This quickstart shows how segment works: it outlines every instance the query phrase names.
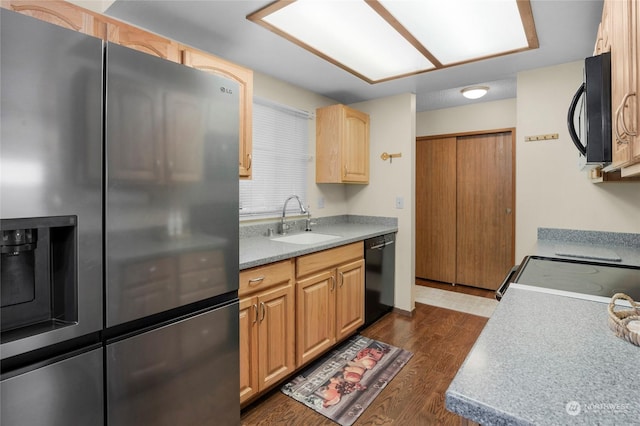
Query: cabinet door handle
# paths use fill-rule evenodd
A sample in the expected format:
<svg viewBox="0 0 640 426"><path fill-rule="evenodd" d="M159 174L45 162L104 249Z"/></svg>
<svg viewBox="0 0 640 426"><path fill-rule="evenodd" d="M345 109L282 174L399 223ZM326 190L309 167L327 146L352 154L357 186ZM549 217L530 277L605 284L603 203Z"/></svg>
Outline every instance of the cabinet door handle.
<svg viewBox="0 0 640 426"><path fill-rule="evenodd" d="M248 280L249 285L252 286L256 285L262 282L265 278L264 276L260 276L260 277L253 278Z"/></svg>
<svg viewBox="0 0 640 426"><path fill-rule="evenodd" d="M252 156L251 154L247 154L247 165L246 170L250 170L250 169L252 165Z"/></svg>
<svg viewBox="0 0 640 426"><path fill-rule="evenodd" d="M339 272L340 281L339 281L340 283L339 285L342 289L344 282L344 276L343 272Z"/></svg>
<svg viewBox="0 0 640 426"><path fill-rule="evenodd" d="M331 278L331 282L330 291L332 292L334 291L336 282L335 281L335 276L332 275L330 278Z"/></svg>
<svg viewBox="0 0 640 426"><path fill-rule="evenodd" d="M624 140L624 136L634 136L638 135L636 131L629 131L626 125L624 115L624 108L629 97L637 95L633 92L631 93L626 93L617 109L615 113L615 121L613 124L615 134L618 144L627 144L630 142L628 140ZM623 135L620 134L618 128L618 124L622 127Z"/></svg>
<svg viewBox="0 0 640 426"><path fill-rule="evenodd" d="M262 314L260 321L260 322L264 321L266 314L266 310L264 302L260 302Z"/></svg>
<svg viewBox="0 0 640 426"><path fill-rule="evenodd" d="M255 315L254 321L253 322L254 324L258 322L259 315L258 311L258 307L257 304L253 304L254 311Z"/></svg>
<svg viewBox="0 0 640 426"><path fill-rule="evenodd" d="M620 117L621 118L620 123L625 134L629 135L630 136L637 136L636 131L629 131L626 125L624 113L622 113ZM626 93L622 101L622 105L624 106L629 98L633 96L636 97L636 92Z"/></svg>
<svg viewBox="0 0 640 426"><path fill-rule="evenodd" d="M348 173L348 170L346 164L344 167L344 177L346 177Z"/></svg>
<svg viewBox="0 0 640 426"><path fill-rule="evenodd" d="M614 117L614 121L612 124L614 130L614 134L616 139L616 142L618 145L623 144L627 144L628 142L623 139L618 130L618 125L620 121L620 115L622 108L625 105L622 102L616 110Z"/></svg>

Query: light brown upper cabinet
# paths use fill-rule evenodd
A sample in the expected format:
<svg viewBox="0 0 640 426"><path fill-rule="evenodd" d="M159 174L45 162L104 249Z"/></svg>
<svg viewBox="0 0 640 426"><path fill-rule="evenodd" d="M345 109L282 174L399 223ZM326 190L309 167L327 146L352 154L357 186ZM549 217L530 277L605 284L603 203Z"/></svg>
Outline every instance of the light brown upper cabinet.
<svg viewBox="0 0 640 426"><path fill-rule="evenodd" d="M316 183L350 183L367 184L369 180L369 134L370 120L369 115L340 104L316 109Z"/></svg>
<svg viewBox="0 0 640 426"><path fill-rule="evenodd" d="M93 36L103 39L105 38L105 25L93 14L72 4L62 1L47 0L33 1L2 0L1 5L4 8L15 11L22 14L69 29Z"/></svg>
<svg viewBox="0 0 640 426"><path fill-rule="evenodd" d="M638 127L640 110L638 106L638 89L640 85L640 68L638 51L640 32L638 28L640 21L640 6L636 0L605 0L603 10L603 20L600 28L608 28L610 43L612 75L612 140L613 166L621 168L622 176L640 175L640 132Z"/></svg>
<svg viewBox="0 0 640 426"><path fill-rule="evenodd" d="M250 179L252 175L252 113L253 91L253 71L192 48L185 48L183 51L183 58L182 62L186 65L203 71L215 74L234 80L239 84L240 92L239 97L240 101L239 158L239 177L246 179Z"/></svg>
<svg viewBox="0 0 640 426"><path fill-rule="evenodd" d="M204 52L182 45L175 41L63 1L53 0L32 0L28 1L10 0L1 0L2 7L63 27L87 34L161 58L235 80L240 87L239 167L239 177L245 179L250 179L252 175L252 113L253 91L253 71ZM145 137L139 146L129 149L121 146L122 155L135 154L130 160L123 159L122 175L150 180L162 179L156 170L158 157L165 154L154 146L151 153L144 154L140 149L146 149L143 145L152 144L151 133L145 129L133 132L141 133ZM180 158L180 151L169 146L168 154L175 153L173 165L168 163L169 168L174 167L174 178L178 180L194 180L194 176L200 175L199 163L190 158ZM166 130L187 131L188 127L180 124L189 124L189 111L184 111L175 126ZM139 160L143 161L141 167L135 170L125 163ZM140 103L145 104L144 96L139 93L134 93ZM197 168L192 171L189 169L192 164Z"/></svg>
<svg viewBox="0 0 640 426"><path fill-rule="evenodd" d="M610 10L610 2L605 2L603 6L602 20L598 27L598 30L593 54L597 55L611 51L611 40L610 35L611 31L610 27L611 21L609 16Z"/></svg>
<svg viewBox="0 0 640 426"><path fill-rule="evenodd" d="M181 61L179 44L172 40L164 38L152 33L124 23L111 20L107 22L107 40L114 43L136 50L177 63Z"/></svg>
<svg viewBox="0 0 640 426"><path fill-rule="evenodd" d="M514 194L514 142L513 129L487 134L448 135L418 138L416 150L416 277L450 283L462 284L494 290L498 288L507 272L514 264L515 199Z"/></svg>

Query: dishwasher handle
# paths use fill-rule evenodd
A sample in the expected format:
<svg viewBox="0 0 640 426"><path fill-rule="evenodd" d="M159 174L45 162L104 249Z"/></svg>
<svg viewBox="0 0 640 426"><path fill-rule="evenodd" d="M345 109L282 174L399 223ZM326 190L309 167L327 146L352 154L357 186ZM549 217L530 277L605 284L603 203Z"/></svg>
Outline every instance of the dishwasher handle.
<svg viewBox="0 0 640 426"><path fill-rule="evenodd" d="M379 250L389 245L394 244L395 240L395 234L387 234L380 236L376 237L365 240L365 250Z"/></svg>
<svg viewBox="0 0 640 426"><path fill-rule="evenodd" d="M381 249L385 247L394 243L394 241L388 241L380 244L375 245L371 247L368 247L368 249L372 250L377 249Z"/></svg>

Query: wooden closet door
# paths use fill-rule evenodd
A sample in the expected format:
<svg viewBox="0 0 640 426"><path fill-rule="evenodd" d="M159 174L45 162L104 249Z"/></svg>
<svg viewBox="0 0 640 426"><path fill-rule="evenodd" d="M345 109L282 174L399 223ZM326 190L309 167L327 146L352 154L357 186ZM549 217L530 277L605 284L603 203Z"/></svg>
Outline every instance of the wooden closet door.
<svg viewBox="0 0 640 426"><path fill-rule="evenodd" d="M495 290L500 284L507 272L513 265L514 250L513 245L514 237L514 190L513 137L511 131L497 134L457 137L457 239L456 250L457 254L456 277L457 283Z"/></svg>
<svg viewBox="0 0 640 426"><path fill-rule="evenodd" d="M456 263L456 137L444 137L435 139L418 140L416 148L416 277L451 283L455 283Z"/></svg>

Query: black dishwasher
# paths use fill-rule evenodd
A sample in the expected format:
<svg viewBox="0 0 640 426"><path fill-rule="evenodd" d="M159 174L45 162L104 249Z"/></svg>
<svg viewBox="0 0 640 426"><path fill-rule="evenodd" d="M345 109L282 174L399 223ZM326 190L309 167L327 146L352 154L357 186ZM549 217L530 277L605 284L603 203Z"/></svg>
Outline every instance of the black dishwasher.
<svg viewBox="0 0 640 426"><path fill-rule="evenodd" d="M370 325L392 309L394 305L395 277L395 233L390 233L365 240L365 317L365 322L363 327Z"/></svg>

